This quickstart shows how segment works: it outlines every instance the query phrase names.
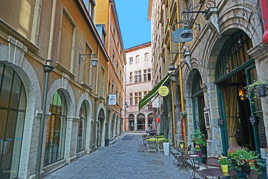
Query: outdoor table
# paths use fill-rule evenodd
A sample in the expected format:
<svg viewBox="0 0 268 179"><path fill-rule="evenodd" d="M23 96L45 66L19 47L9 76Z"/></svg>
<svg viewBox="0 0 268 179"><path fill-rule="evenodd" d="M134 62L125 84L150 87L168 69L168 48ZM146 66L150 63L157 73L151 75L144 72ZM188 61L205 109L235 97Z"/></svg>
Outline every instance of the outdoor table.
<svg viewBox="0 0 268 179"><path fill-rule="evenodd" d="M235 171L231 170L229 170L229 173L227 175L222 173L222 172L221 168L208 168L206 169L205 169L198 171L199 175L204 178L211 176L212 177L217 177L219 178L225 176L235 176L236 172L235 174Z"/></svg>
<svg viewBox="0 0 268 179"><path fill-rule="evenodd" d="M197 169L196 162L195 160L199 158L201 156L194 154L190 154L188 155L187 156L187 157L191 163L193 171L192 174L192 178L195 179L196 169Z"/></svg>

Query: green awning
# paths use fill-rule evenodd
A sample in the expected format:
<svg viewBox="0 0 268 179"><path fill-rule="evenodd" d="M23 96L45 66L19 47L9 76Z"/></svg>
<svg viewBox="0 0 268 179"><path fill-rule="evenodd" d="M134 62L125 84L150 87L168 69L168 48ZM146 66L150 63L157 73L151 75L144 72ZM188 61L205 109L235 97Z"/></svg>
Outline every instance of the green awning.
<svg viewBox="0 0 268 179"><path fill-rule="evenodd" d="M157 84L156 84L154 88L145 96L144 97L144 98L140 100L142 101L139 101L139 111L142 108L150 101L156 96L158 95L158 89L169 79L170 75L168 74Z"/></svg>

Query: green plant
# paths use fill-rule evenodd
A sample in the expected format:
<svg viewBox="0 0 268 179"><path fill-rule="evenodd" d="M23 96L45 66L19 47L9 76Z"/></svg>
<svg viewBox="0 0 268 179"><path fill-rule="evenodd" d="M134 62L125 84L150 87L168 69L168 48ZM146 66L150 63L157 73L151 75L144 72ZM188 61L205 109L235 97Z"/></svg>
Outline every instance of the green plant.
<svg viewBox="0 0 268 179"><path fill-rule="evenodd" d="M199 130L194 130L191 135L191 140L194 144L199 146L200 147L205 146L206 144L205 138L203 133Z"/></svg>
<svg viewBox="0 0 268 179"><path fill-rule="evenodd" d="M247 91L247 97L253 99L251 100L255 100L256 99L256 95L257 93L259 97L264 97L261 95L265 95L260 93L259 93L262 87L266 88L265 89L268 89L268 88L267 88L268 84L266 81L262 81L258 80L253 83L245 87Z"/></svg>
<svg viewBox="0 0 268 179"><path fill-rule="evenodd" d="M258 154L254 151L251 151L246 148L243 148L239 149L234 152L228 153L228 157L231 161L231 167L238 171L249 170L254 170L258 172L260 172L260 168L264 165L263 164L260 159Z"/></svg>
<svg viewBox="0 0 268 179"><path fill-rule="evenodd" d="M223 156L219 157L218 161L220 165L226 165L231 166L231 162L230 158L229 158L226 156Z"/></svg>

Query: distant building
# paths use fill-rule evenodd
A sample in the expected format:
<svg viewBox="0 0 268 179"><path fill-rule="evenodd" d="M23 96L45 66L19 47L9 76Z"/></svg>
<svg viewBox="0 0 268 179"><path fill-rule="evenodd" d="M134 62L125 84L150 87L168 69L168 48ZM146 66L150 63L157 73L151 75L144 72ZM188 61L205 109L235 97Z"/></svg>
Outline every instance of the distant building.
<svg viewBox="0 0 268 179"><path fill-rule="evenodd" d="M140 111L138 110L138 106L139 102L152 88L152 67L151 48L151 44L149 41L148 43L142 44L125 50L127 62L125 68L125 77L126 93L125 99L127 108L126 109L126 117L125 122L127 131L145 131L151 124L152 126L153 118L151 104L149 104Z"/></svg>

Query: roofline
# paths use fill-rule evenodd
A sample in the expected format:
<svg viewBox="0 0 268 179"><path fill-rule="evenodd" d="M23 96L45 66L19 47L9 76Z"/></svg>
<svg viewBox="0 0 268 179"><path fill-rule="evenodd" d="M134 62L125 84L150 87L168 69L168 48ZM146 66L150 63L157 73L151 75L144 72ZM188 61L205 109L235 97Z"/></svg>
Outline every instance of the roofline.
<svg viewBox="0 0 268 179"><path fill-rule="evenodd" d="M115 16L115 20L118 28L119 34L120 42L122 46L123 52L124 50L124 44L122 38L121 30L119 22L119 20L116 7L115 5L115 1L113 0L109 0L112 4L112 8L114 12ZM126 65L126 61L125 54L123 54L124 56L124 62Z"/></svg>
<svg viewBox="0 0 268 179"><path fill-rule="evenodd" d="M151 42L152 41L148 42L138 45L131 47L127 49L125 49L125 53L131 52L139 49L145 48L151 46Z"/></svg>
<svg viewBox="0 0 268 179"><path fill-rule="evenodd" d="M93 32L94 36L96 39L98 43L98 44L101 48L105 56L107 61L111 60L110 59L110 58L106 50L97 30L91 17L89 17L89 14L88 14L84 4L81 0L76 0L76 1L81 9L82 10L82 14L86 19Z"/></svg>
<svg viewBox="0 0 268 179"><path fill-rule="evenodd" d="M114 0L110 0L110 1L112 4L113 9L112 7L113 10L115 15L115 19L118 29L120 38L120 42L121 42L123 48L124 48L124 44L123 43L121 31L120 27L119 22L117 11Z"/></svg>

